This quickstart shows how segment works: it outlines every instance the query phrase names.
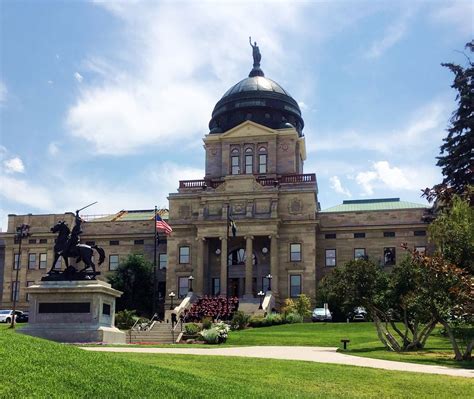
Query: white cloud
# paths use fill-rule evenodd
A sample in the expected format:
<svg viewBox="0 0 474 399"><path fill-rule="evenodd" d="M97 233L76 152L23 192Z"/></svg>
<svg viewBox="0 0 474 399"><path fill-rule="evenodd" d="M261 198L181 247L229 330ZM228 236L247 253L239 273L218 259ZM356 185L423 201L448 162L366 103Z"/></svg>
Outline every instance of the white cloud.
<svg viewBox="0 0 474 399"><path fill-rule="evenodd" d="M4 161L4 166L7 173L23 173L25 170L24 165L22 161L19 157L15 157Z"/></svg>
<svg viewBox="0 0 474 399"><path fill-rule="evenodd" d="M365 151L370 150L378 152L385 155L392 155L395 143L399 153L403 152L408 153L413 150L421 152L425 149L431 149L431 147L439 147L442 138L445 134L445 127L450 113L448 102L443 100L435 100L416 109L406 125L390 131L373 131L363 132L356 130L348 130L340 132L321 132L319 139L309 144L307 148L308 152L325 151L349 149L359 149ZM429 142L425 139L429 137Z"/></svg>
<svg viewBox="0 0 474 399"><path fill-rule="evenodd" d="M405 35L407 31L410 18L412 14L410 11L405 11L395 22L387 27L382 38L376 40L372 44L366 54L366 58L378 58L385 52L399 42Z"/></svg>
<svg viewBox="0 0 474 399"><path fill-rule="evenodd" d="M8 92L7 88L4 82L2 81L0 81L0 106L4 104L5 103L7 98Z"/></svg>
<svg viewBox="0 0 474 399"><path fill-rule="evenodd" d="M80 83L83 81L83 77L80 73L76 72L75 71L74 76L75 80Z"/></svg>
<svg viewBox="0 0 474 399"><path fill-rule="evenodd" d="M50 142L48 146L48 151L49 155L53 156L57 155L59 151L59 147L57 143L53 142Z"/></svg>
<svg viewBox="0 0 474 399"><path fill-rule="evenodd" d="M346 196L351 197L351 193L350 192L347 188L343 188L340 180L338 176L333 176L328 180L330 180L330 184L332 189L338 193Z"/></svg>
<svg viewBox="0 0 474 399"><path fill-rule="evenodd" d="M48 80L47 83L51 85L54 83L52 80Z"/></svg>
<svg viewBox="0 0 474 399"><path fill-rule="evenodd" d="M463 1L453 1L435 2L436 6L430 14L430 18L436 25L443 24L449 25L449 28L463 35L470 37L472 37L473 27L474 3L469 0Z"/></svg>
<svg viewBox="0 0 474 399"><path fill-rule="evenodd" d="M371 170L358 172L355 178L356 182L362 189L362 195L373 195L376 188L396 192L405 190L412 191L418 191L427 186L431 186L437 181L439 181L439 171L434 167L427 167L416 165L404 165L403 167L391 166L389 162L384 160L384 161L373 162Z"/></svg>
<svg viewBox="0 0 474 399"><path fill-rule="evenodd" d="M27 205L36 208L36 209L49 210L53 208L54 200L53 195L51 191L32 182L22 179L18 179L3 175L0 178L2 188L0 195L8 200Z"/></svg>

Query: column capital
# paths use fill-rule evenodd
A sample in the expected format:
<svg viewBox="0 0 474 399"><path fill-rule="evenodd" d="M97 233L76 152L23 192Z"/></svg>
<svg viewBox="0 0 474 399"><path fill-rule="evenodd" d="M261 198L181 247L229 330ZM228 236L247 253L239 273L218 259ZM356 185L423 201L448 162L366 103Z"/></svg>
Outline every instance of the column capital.
<svg viewBox="0 0 474 399"><path fill-rule="evenodd" d="M278 239L279 237L279 235L277 234L272 234L274 235L269 235L268 238L270 239L274 238Z"/></svg>
<svg viewBox="0 0 474 399"><path fill-rule="evenodd" d="M254 236L252 235L247 235L243 237L247 240L249 239L252 240L254 239Z"/></svg>
<svg viewBox="0 0 474 399"><path fill-rule="evenodd" d="M194 239L197 241L201 241L199 240L204 241L206 240L206 237L199 237L199 236Z"/></svg>
<svg viewBox="0 0 474 399"><path fill-rule="evenodd" d="M227 237L220 237L218 238L222 241L227 241Z"/></svg>

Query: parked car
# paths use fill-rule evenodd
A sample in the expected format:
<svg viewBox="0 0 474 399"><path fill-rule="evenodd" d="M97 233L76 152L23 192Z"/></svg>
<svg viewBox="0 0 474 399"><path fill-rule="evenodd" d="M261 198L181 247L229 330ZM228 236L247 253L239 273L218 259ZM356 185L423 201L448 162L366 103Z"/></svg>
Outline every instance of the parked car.
<svg viewBox="0 0 474 399"><path fill-rule="evenodd" d="M332 315L328 308L315 308L313 311L312 316L312 320L313 322L322 321L332 321Z"/></svg>
<svg viewBox="0 0 474 399"><path fill-rule="evenodd" d="M356 307L349 315L349 320L356 322L360 322L367 321L367 312L365 308L363 307Z"/></svg>
<svg viewBox="0 0 474 399"><path fill-rule="evenodd" d="M29 318L29 312L27 311L16 311L16 322L21 323L28 322Z"/></svg>
<svg viewBox="0 0 474 399"><path fill-rule="evenodd" d="M13 310L0 310L0 322L5 323L11 323L13 315L14 314ZM16 318L15 319L16 321Z"/></svg>

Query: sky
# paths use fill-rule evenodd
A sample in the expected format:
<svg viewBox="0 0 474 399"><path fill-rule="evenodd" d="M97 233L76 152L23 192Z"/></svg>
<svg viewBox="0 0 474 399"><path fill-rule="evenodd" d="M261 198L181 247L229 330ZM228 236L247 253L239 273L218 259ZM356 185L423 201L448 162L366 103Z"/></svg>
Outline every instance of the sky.
<svg viewBox="0 0 474 399"><path fill-rule="evenodd" d="M307 157L303 172L317 175L322 210L350 199L398 197L406 201L425 203L420 190L443 179L435 160L456 104L451 72L439 64L446 61L465 65L464 45L473 38L474 5L472 1L222 1L20 1L0 0L0 227L6 231L8 214L63 213L98 201L87 214L111 214L123 209L151 209L155 206L167 208L167 193L176 192L179 180L201 179L204 175L204 152L202 139L207 132L213 106L231 86L248 76L253 61L248 36L259 44L265 76L279 82L299 103L305 123Z"/></svg>

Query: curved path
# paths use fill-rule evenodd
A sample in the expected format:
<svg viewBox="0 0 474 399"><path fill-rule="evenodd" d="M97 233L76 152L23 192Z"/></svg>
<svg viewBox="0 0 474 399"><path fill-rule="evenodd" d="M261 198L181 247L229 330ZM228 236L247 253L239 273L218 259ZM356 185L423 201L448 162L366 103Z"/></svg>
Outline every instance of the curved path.
<svg viewBox="0 0 474 399"><path fill-rule="evenodd" d="M447 375L452 376L474 378L474 370L450 368L442 366L425 365L419 364L384 360L353 356L337 352L337 348L331 347L271 346L232 347L204 348L193 348L189 347L179 348L141 348L124 346L122 347L82 347L80 348L88 351L111 352L145 353L150 354L179 354L246 357L295 360L337 364L356 366L390 370L425 373Z"/></svg>

